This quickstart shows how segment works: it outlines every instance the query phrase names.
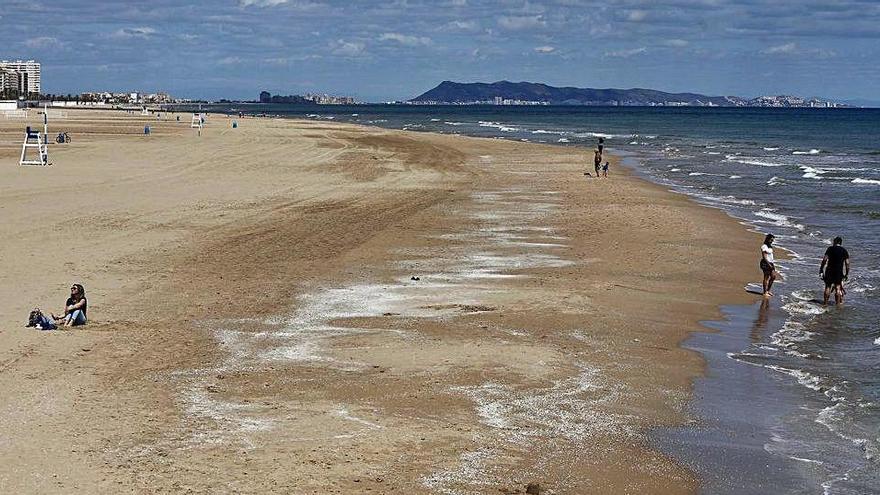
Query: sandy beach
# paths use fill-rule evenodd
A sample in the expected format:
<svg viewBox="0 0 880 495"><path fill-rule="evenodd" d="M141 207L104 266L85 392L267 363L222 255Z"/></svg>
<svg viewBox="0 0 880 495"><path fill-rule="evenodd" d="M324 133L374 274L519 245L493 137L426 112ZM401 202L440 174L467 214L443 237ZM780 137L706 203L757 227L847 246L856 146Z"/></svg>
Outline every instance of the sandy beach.
<svg viewBox="0 0 880 495"><path fill-rule="evenodd" d="M229 117L211 114L200 138L189 126L189 114L161 119L117 112L71 110L51 122L50 133L69 131L72 143L50 146L50 167L18 167L23 119L0 120L0 207L2 217L0 307L0 491L6 493L525 493L529 483L541 485L541 493L694 493L699 485L696 476L651 446L646 434L651 428L685 424L692 380L704 371L701 356L677 346L705 320L720 317L719 306L755 300L741 288L756 277L756 248L762 240L729 216L634 176L612 158L611 179L584 178L592 153L587 149L382 129L319 121L243 118L234 130ZM31 307L60 312L72 282L86 286L90 321L86 327L46 332L23 328Z"/></svg>

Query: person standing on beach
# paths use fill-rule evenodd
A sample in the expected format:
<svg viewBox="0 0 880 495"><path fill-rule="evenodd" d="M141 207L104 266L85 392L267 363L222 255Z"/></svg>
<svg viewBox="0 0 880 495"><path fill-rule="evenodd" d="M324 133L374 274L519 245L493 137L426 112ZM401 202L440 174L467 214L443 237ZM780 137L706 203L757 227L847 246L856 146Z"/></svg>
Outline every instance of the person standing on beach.
<svg viewBox="0 0 880 495"><path fill-rule="evenodd" d="M594 166L597 179L599 176L600 178L600 171L601 167L602 155L601 151L597 148L594 153Z"/></svg>
<svg viewBox="0 0 880 495"><path fill-rule="evenodd" d="M602 167L603 177L606 178L608 177L609 162L607 160L604 165Z"/></svg>
<svg viewBox="0 0 880 495"><path fill-rule="evenodd" d="M767 234L761 247L761 253L762 257L759 264L763 274L762 288L764 297L772 296L771 288L775 280L778 276L778 273L775 269L775 265L772 244L775 238L772 234Z"/></svg>
<svg viewBox="0 0 880 495"><path fill-rule="evenodd" d="M599 137L598 140L598 150L600 155L602 155L604 151L604 137Z"/></svg>
<svg viewBox="0 0 880 495"><path fill-rule="evenodd" d="M850 264L848 251L842 247L843 238L839 236L833 240L833 245L827 249L820 266L820 277L825 282L825 286L823 298L823 304L827 305L830 298L831 291L834 290L836 304L842 304L845 293L843 286L843 282L848 279L848 274L850 270Z"/></svg>

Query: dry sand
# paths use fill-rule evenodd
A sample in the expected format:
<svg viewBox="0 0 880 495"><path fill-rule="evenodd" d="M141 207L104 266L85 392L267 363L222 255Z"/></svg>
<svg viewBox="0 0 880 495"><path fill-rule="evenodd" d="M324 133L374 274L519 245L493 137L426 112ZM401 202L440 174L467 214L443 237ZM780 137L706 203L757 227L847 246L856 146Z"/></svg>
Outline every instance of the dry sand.
<svg viewBox="0 0 880 495"><path fill-rule="evenodd" d="M105 111L69 111L66 119L53 119L51 133L67 129L74 142L51 147L51 167L17 167L22 120L0 120L0 253L0 493L525 493L527 483L540 483L543 493L687 493L698 487L693 475L648 445L646 429L685 422L690 382L703 371L700 356L676 347L703 320L718 316L717 305L746 300L741 288L754 273L756 237L732 219L630 175L613 161L610 180L585 179L589 150L442 135L409 133L322 122L245 118L235 130L226 116L211 116L201 138L189 126L189 113L178 122ZM88 292L90 324L70 331L40 332L22 327L31 307L60 311L71 282L82 282ZM145 122L153 126L152 136L142 136Z"/></svg>

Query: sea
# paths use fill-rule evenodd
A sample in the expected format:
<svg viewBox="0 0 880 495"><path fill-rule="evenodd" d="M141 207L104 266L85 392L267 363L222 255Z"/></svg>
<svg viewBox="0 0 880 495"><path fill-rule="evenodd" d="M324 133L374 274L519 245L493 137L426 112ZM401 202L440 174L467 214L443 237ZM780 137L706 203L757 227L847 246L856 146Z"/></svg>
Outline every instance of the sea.
<svg viewBox="0 0 880 495"><path fill-rule="evenodd" d="M655 442L701 475L704 493L808 493L853 494L880 493L880 232L880 109L510 106L419 106L397 105L314 106L260 104L204 105L205 111L337 121L416 131L425 131L591 148L603 137L607 151L620 156L642 176L710 207L720 208L752 230L776 235L776 251L787 251L790 259L777 263L784 278L774 287L774 297L764 305L758 295L754 306L724 307L725 320L705 323L719 333L694 336L686 345L705 354L709 367L706 377L695 384L694 414L699 420L688 427L656 432ZM840 235L852 259L844 306L823 306L819 265L826 248ZM754 285L734 290L760 289L759 246L755 244Z"/></svg>

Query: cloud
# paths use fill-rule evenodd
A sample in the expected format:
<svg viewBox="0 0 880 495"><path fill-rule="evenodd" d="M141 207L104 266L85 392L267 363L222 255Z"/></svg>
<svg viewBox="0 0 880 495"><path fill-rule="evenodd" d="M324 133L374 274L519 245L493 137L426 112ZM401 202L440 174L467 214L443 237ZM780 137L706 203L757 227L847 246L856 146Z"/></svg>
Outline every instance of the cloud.
<svg viewBox="0 0 880 495"><path fill-rule="evenodd" d="M136 27L134 28L121 28L114 32L111 37L120 39L135 38L148 38L158 33L153 27Z"/></svg>
<svg viewBox="0 0 880 495"><path fill-rule="evenodd" d="M679 39L669 39L664 41L663 40L663 44L670 47L681 48L688 46L690 44L687 40Z"/></svg>
<svg viewBox="0 0 880 495"><path fill-rule="evenodd" d="M365 44L361 42L351 41L346 41L341 39L334 41L331 45L331 53L335 55L346 57L358 57L365 54Z"/></svg>
<svg viewBox="0 0 880 495"><path fill-rule="evenodd" d="M432 39L425 37L419 37L397 33L384 33L378 37L379 41L393 41L405 46L427 46L432 44Z"/></svg>
<svg viewBox="0 0 880 495"><path fill-rule="evenodd" d="M257 7L272 7L284 4L288 2L288 0L239 0L239 6L244 8L252 6Z"/></svg>
<svg viewBox="0 0 880 495"><path fill-rule="evenodd" d="M462 31L471 32L479 30L479 25L476 21L472 20L463 21L459 20L453 20L444 25L442 29L448 31Z"/></svg>
<svg viewBox="0 0 880 495"><path fill-rule="evenodd" d="M632 10L627 13L626 18L628 21L635 22L639 22L645 20L648 14L645 10Z"/></svg>
<svg viewBox="0 0 880 495"><path fill-rule="evenodd" d="M245 60L240 57L234 56L227 56L229 57L222 58L217 61L217 65L224 65L229 66L242 64Z"/></svg>
<svg viewBox="0 0 880 495"><path fill-rule="evenodd" d="M640 48L629 49L625 49L613 51L606 51L604 54L605 57L618 58L627 58L648 52L646 47L638 47Z"/></svg>
<svg viewBox="0 0 880 495"><path fill-rule="evenodd" d="M521 30L544 27L546 23L542 16L538 15L533 16L501 16L498 20L498 25L503 28L509 30Z"/></svg>
<svg viewBox="0 0 880 495"><path fill-rule="evenodd" d="M793 42L784 44L770 47L762 51L763 54L773 55L778 54L792 54L798 52L797 44Z"/></svg>
<svg viewBox="0 0 880 495"><path fill-rule="evenodd" d="M556 48L552 46L541 46L533 48L536 53L547 54L554 52Z"/></svg>
<svg viewBox="0 0 880 495"><path fill-rule="evenodd" d="M760 51L761 54L773 56L810 56L824 58L828 58L836 56L836 52L832 50L820 48L802 48L795 42L791 42L769 47Z"/></svg>
<svg viewBox="0 0 880 495"><path fill-rule="evenodd" d="M27 40L23 42L26 47L33 49L59 48L63 46L60 41L54 37L43 36L39 37L33 38Z"/></svg>

